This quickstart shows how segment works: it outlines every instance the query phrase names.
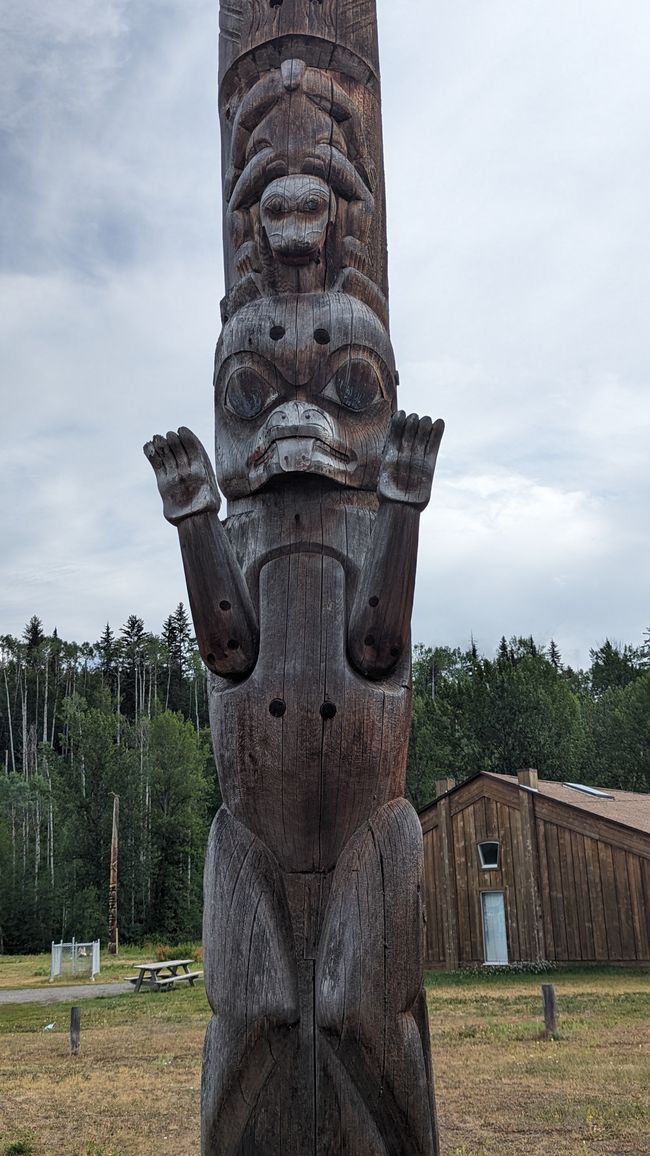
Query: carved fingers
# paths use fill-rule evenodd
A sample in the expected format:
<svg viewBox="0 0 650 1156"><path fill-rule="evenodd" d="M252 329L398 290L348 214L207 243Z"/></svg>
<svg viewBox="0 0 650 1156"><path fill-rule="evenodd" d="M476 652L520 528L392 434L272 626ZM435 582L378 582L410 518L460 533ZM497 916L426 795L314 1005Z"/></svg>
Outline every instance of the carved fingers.
<svg viewBox="0 0 650 1156"><path fill-rule="evenodd" d="M184 519L197 513L220 510L220 499L212 465L202 444L189 428L180 427L177 433L170 430L166 436L156 435L143 448L145 455L152 465L163 502L164 517L173 524L177 524Z"/></svg>
<svg viewBox="0 0 650 1156"><path fill-rule="evenodd" d="M398 411L393 417L385 447L379 476L378 493L381 499L409 504L423 510L429 501L437 457L444 429L444 422L439 418L435 423L428 417L419 418L417 414L406 415L405 411Z"/></svg>

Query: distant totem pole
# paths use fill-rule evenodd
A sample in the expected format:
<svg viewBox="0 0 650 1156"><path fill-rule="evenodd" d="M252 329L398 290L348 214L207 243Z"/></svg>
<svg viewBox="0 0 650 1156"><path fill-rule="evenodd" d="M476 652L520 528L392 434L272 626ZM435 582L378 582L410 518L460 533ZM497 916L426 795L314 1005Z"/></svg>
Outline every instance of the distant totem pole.
<svg viewBox="0 0 650 1156"><path fill-rule="evenodd" d="M375 0L221 0L219 103L223 149L226 294L215 364L216 474L229 514L219 520L220 495L207 452L188 429L155 437L144 449L156 473L167 520L177 525L196 634L209 673L212 736L224 803L212 825L205 869L204 947L206 988L214 1014L205 1042L202 1096L203 1156L433 1156L438 1152L423 969L422 838L417 814L403 797L411 711L410 632L420 514L428 501L444 423L396 411L397 377L388 329L385 211Z"/></svg>

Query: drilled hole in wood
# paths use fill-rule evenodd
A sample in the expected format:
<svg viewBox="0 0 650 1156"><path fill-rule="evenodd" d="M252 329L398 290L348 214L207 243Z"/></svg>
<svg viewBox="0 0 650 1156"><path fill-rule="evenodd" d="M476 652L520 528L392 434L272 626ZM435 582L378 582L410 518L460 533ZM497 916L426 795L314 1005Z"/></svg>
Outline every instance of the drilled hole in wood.
<svg viewBox="0 0 650 1156"><path fill-rule="evenodd" d="M228 648L232 650L237 650L240 646L239 640L230 639L227 644Z"/></svg>
<svg viewBox="0 0 650 1156"><path fill-rule="evenodd" d="M278 699L271 700L269 707L269 711L272 716L278 718L282 717L286 711L286 704L284 700Z"/></svg>
<svg viewBox="0 0 650 1156"><path fill-rule="evenodd" d="M317 328L314 332L314 339L317 343L321 345L327 345L330 341L330 334L328 330L324 328Z"/></svg>
<svg viewBox="0 0 650 1156"><path fill-rule="evenodd" d="M216 663L216 658L214 654L210 653L207 656L207 663L210 665L215 665Z"/></svg>
<svg viewBox="0 0 650 1156"><path fill-rule="evenodd" d="M375 637L370 634L364 639L364 645L368 647L375 647Z"/></svg>
<svg viewBox="0 0 650 1156"><path fill-rule="evenodd" d="M376 596L372 596L369 600L369 605L374 608L378 606L379 602L379 598Z"/></svg>
<svg viewBox="0 0 650 1156"><path fill-rule="evenodd" d="M284 337L286 333L286 329L280 325L273 325L270 330L270 336L273 341L277 341Z"/></svg>
<svg viewBox="0 0 650 1156"><path fill-rule="evenodd" d="M396 658L400 656L401 652L401 648L396 646L393 646L390 651L391 657Z"/></svg>
<svg viewBox="0 0 650 1156"><path fill-rule="evenodd" d="M221 600L219 604L221 610L225 611L229 611L231 608L231 603L226 600Z"/></svg>
<svg viewBox="0 0 650 1156"><path fill-rule="evenodd" d="M320 709L320 714L324 720L328 720L334 718L337 712L337 708L335 704L331 702L324 702Z"/></svg>
<svg viewBox="0 0 650 1156"><path fill-rule="evenodd" d="M279 7L283 4L283 0L270 0L270 7L273 8Z"/></svg>

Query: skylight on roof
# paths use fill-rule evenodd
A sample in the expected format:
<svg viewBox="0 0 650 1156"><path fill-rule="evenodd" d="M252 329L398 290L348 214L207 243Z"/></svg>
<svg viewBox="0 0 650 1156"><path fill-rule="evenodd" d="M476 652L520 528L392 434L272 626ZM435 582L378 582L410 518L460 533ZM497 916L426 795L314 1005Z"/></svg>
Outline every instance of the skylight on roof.
<svg viewBox="0 0 650 1156"><path fill-rule="evenodd" d="M585 785L574 783L563 783L567 787L573 789L594 797L612 801L614 801L614 796L604 791Z"/></svg>

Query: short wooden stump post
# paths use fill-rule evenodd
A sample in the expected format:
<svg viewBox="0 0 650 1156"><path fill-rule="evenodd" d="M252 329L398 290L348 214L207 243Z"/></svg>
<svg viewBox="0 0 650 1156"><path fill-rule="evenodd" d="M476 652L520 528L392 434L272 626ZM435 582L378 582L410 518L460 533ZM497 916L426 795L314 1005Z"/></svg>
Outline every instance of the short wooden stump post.
<svg viewBox="0 0 650 1156"><path fill-rule="evenodd" d="M78 1055L80 1048L80 1019L81 1011L80 1007L76 1006L71 1008L70 1021L70 1041L69 1045L70 1055L74 1056Z"/></svg>
<svg viewBox="0 0 650 1156"><path fill-rule="evenodd" d="M544 1022L545 1026L544 1035L545 1039L559 1039L557 1000L555 986L552 984L541 984L542 990L544 1010Z"/></svg>

